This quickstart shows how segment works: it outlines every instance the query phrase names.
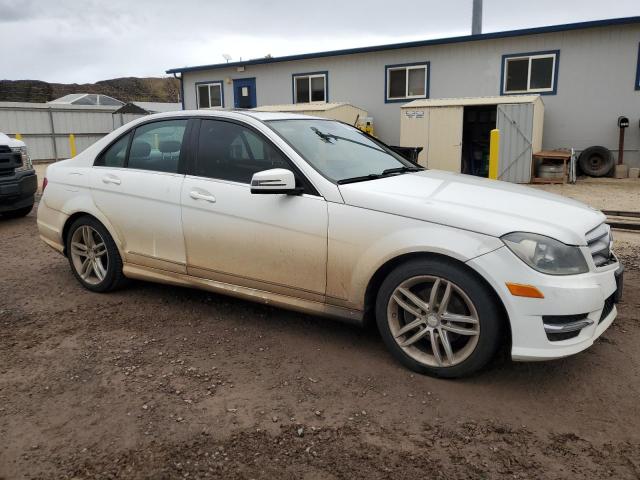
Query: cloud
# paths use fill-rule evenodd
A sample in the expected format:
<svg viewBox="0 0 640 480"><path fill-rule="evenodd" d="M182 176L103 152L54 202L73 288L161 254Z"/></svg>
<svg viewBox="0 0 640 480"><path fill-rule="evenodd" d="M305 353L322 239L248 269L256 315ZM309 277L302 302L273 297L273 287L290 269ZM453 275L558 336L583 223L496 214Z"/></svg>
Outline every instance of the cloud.
<svg viewBox="0 0 640 480"><path fill-rule="evenodd" d="M356 2L329 0L314 3L297 0L266 1L246 0L240 2L183 0L179 2L163 2L155 0L21 0L0 0L0 43L3 47L3 61L0 76L12 79L26 78L78 83L122 76L158 76L171 67L223 62L222 53L228 53L236 60L260 57L270 54L274 56L465 34L469 32L471 17L471 0L409 0ZM537 1L484 0L484 30L489 31L640 14L640 4L635 0L621 0L604 4L597 0Z"/></svg>

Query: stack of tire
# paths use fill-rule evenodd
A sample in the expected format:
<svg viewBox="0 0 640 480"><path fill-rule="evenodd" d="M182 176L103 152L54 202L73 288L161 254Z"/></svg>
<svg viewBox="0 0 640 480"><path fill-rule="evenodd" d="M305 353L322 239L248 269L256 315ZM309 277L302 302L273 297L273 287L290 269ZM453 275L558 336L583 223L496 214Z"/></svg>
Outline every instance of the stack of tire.
<svg viewBox="0 0 640 480"><path fill-rule="evenodd" d="M594 177L601 177L606 176L611 172L614 167L614 159L609 149L601 146L591 146L584 150L579 156L578 163L581 170L584 174Z"/></svg>

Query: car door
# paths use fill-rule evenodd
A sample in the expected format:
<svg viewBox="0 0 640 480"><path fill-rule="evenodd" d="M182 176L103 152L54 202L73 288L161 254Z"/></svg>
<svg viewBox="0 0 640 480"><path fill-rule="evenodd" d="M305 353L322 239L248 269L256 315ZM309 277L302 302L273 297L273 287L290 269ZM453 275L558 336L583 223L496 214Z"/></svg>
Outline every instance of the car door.
<svg viewBox="0 0 640 480"><path fill-rule="evenodd" d="M182 146L189 120L183 118L150 122L140 125L116 141L96 159L91 177L92 193L95 204L109 220L122 243L125 262L186 274L186 258L181 220L180 196L184 175L181 171Z"/></svg>
<svg viewBox="0 0 640 480"><path fill-rule="evenodd" d="M202 119L194 135L194 164L185 178L182 190L182 216L189 275L319 301L323 301L326 287L327 235L327 202L307 186L307 193L300 195L272 194L251 194L250 179L255 172L274 168L295 169L283 153L258 132L244 124L220 119Z"/></svg>

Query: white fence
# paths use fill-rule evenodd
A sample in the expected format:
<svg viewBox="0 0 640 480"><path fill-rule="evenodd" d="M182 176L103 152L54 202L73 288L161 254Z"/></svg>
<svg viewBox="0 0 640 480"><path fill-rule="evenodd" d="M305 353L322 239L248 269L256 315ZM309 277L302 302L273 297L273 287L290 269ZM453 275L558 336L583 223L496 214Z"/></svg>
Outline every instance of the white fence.
<svg viewBox="0 0 640 480"><path fill-rule="evenodd" d="M69 135L74 134L78 153L85 149L105 135L126 123L142 116L138 114L116 114L112 113L119 107L97 106L65 105L40 103L0 102L0 131L12 137L19 133L27 146L32 160L47 161L53 161L70 157Z"/></svg>

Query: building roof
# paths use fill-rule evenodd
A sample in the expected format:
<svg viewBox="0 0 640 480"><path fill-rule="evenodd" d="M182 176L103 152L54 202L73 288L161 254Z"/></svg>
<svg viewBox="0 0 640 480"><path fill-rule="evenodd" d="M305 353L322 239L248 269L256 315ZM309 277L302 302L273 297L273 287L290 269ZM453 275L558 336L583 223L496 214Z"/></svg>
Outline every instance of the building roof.
<svg viewBox="0 0 640 480"><path fill-rule="evenodd" d="M494 39L566 31L608 26L640 23L640 16L610 19L564 24L489 33L451 37L418 41L337 50L277 57L268 57L249 60L188 67L180 67L167 70L167 74L224 68L250 65L267 64L316 58L346 55L418 47Z"/></svg>
<svg viewBox="0 0 640 480"><path fill-rule="evenodd" d="M124 105L124 102L109 96L101 94L77 93L73 94L69 94L46 103L61 104L81 105L102 106L111 106L116 107Z"/></svg>

